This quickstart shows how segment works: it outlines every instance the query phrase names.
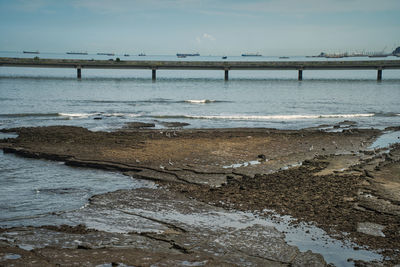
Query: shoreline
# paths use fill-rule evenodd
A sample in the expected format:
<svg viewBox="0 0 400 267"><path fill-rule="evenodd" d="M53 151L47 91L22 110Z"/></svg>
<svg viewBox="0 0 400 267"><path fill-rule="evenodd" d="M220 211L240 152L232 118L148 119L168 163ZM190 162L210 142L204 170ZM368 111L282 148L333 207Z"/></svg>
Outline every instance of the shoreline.
<svg viewBox="0 0 400 267"><path fill-rule="evenodd" d="M341 132L324 132L317 129L288 130L241 128L232 129L136 130L109 132L91 132L83 128L64 126L8 129L1 132L16 132L19 136L15 139L0 140L0 148L6 153L12 153L27 157L64 161L67 165L115 170L137 178L155 181L175 198L183 198L186 204L191 200L206 204L219 209L258 213L263 216L272 215L266 210L275 210L278 214L291 216L300 222L313 223L325 230L330 236L340 240L350 240L358 244L354 251L364 249L381 250L382 255L390 257L385 263L399 263L400 256L396 248L400 247L399 237L400 200L398 196L400 185L398 174L400 155L400 145L393 145L389 151L385 149L372 150L367 148L384 131L369 129L348 129ZM174 233L150 234L151 238L166 239L170 243L178 237L186 239L194 233L179 226ZM117 193L109 193L114 202L123 205L136 205L120 198ZM213 256L212 261L217 265L229 262L226 258ZM272 262L286 265L293 261L281 261L275 258ZM323 263L315 254L307 254L314 260ZM305 254L296 252L294 256L304 260ZM185 252L193 250L181 244L174 244L183 247ZM4 246L0 250L10 250L12 246ZM93 206L93 200L104 196L95 196L89 203ZM202 251L201 258L211 257ZM243 232L238 238L246 238L247 234ZM0 232L5 233L9 230L3 228ZM40 231L38 227L32 232Z"/></svg>

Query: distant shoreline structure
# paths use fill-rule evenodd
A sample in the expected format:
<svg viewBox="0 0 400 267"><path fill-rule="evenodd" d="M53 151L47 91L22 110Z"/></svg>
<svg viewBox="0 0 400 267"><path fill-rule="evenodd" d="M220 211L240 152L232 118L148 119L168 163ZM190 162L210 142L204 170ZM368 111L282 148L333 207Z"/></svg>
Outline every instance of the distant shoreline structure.
<svg viewBox="0 0 400 267"><path fill-rule="evenodd" d="M364 57L375 58L384 57L393 56L397 55L393 52L391 53L384 53L383 51L381 52L371 52L351 53L347 53L349 52L341 53L328 53L322 52L318 55L316 56L312 56L310 57L319 58L340 58L359 57Z"/></svg>

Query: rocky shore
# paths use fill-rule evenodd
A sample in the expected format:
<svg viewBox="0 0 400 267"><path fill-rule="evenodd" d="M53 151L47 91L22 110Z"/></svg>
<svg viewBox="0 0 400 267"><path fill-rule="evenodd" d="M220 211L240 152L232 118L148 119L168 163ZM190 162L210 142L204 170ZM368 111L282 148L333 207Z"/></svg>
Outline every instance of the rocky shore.
<svg viewBox="0 0 400 267"><path fill-rule="evenodd" d="M342 131L325 131L320 128L296 130L256 129L174 129L150 130L141 125L134 129L111 132L92 132L84 128L64 126L7 129L1 131L17 133L17 138L0 140L0 148L5 152L33 158L61 161L68 165L118 171L136 178L156 181L158 187L116 191L92 197L86 209L56 216L71 222L70 226L55 226L4 228L0 230L0 265L33 265L138 266L235 266L323 266L331 262L317 253L300 249L285 240L285 231L278 231L270 221L275 215L290 216L290 224L295 228L305 223L324 230L329 238L347 243L356 256L358 251L374 251L385 257L372 261L346 255L345 264L354 263L358 265L379 264L391 265L400 263L400 145L375 150L368 147L384 132L373 129L356 129L348 121L334 127ZM311 241L318 238L309 233Z"/></svg>

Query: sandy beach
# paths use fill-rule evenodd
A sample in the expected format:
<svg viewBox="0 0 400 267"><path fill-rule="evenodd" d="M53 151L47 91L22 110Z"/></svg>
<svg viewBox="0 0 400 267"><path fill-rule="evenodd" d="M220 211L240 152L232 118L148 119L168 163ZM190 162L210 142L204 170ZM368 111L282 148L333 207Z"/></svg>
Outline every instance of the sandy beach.
<svg viewBox="0 0 400 267"><path fill-rule="evenodd" d="M81 127L59 126L6 129L1 131L17 133L19 137L0 140L0 147L4 152L32 158L60 161L70 166L96 168L121 172L129 176L156 182L156 188L123 190L92 196L86 209L56 216L72 218L81 223L74 225L4 228L0 230L0 264L14 263L18 266L68 265L103 266L173 266L323 266L331 262L318 253L303 250L285 240L285 232L265 222L286 216L292 218L288 224L301 231L311 240L322 239L303 225L310 225L324 231L327 239L350 243L346 251L372 251L384 257L376 261L360 260L345 256L347 262L362 266L382 264L391 265L400 264L400 163L400 147L397 143L389 148L372 149L371 145L385 131L353 128L351 122L345 121L330 128L341 131L324 131L322 127L299 130L283 130L256 128L214 129L141 129L127 127L115 132L93 132ZM11 255L19 255L14 260Z"/></svg>

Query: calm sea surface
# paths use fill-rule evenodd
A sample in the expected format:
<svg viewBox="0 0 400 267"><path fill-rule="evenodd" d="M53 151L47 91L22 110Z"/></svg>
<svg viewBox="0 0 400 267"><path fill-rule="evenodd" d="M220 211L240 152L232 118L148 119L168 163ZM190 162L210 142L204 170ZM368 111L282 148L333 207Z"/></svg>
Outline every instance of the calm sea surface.
<svg viewBox="0 0 400 267"><path fill-rule="evenodd" d="M0 67L0 128L27 126L66 125L82 126L95 131L101 130L112 131L121 128L128 122L138 121L155 123L157 128L163 128L163 122L188 122L191 128L266 127L285 129L296 129L324 124L332 124L345 120L356 121L359 127L383 127L400 125L400 70L383 70L383 82L376 82L376 71L304 71L302 82L297 81L297 71L229 71L230 81L224 82L223 71L172 71L165 70L157 71L157 82L152 82L150 70L82 70L82 80L77 80L75 69L56 69ZM30 217L55 211L75 209L85 204L89 196L111 190L135 186L135 181L121 175L90 170L69 168L53 162L23 159L9 155L0 155L0 186L3 192L0 196L0 226L31 224ZM228 57L229 60L327 60L318 58L295 57L287 59L280 59L276 57ZM112 57L93 55L82 56L61 54L38 54L43 58L81 58L108 59ZM176 56L164 56L128 57L118 56L123 60L177 60ZM0 57L33 57L37 55L17 53L0 52ZM222 60L221 57L189 57L183 60ZM80 187L81 181L85 181L86 186ZM365 60L370 58L356 58L356 60Z"/></svg>
<svg viewBox="0 0 400 267"><path fill-rule="evenodd" d="M157 127L163 127L163 122L170 121L188 122L192 128L219 127L266 127L295 129L348 120L356 121L359 127L373 127L382 128L393 125L400 125L400 70L383 70L383 82L376 82L376 71L325 71L303 71L304 81L298 82L296 71L230 71L230 81L223 81L223 71L171 70L157 70L157 82L151 81L151 70L82 70L83 80L77 80L75 69L20 68L0 67L0 128L26 126L53 125L61 124L82 126L94 130L114 130L122 127L126 122L137 121L154 122ZM322 58L295 57L287 59L280 59L276 57L228 57L229 60L327 60ZM106 59L111 57L94 55L38 54L44 58L85 58ZM125 57L121 59L140 60L177 60L176 56ZM0 56L18 57L33 57L37 55L8 53L2 52ZM223 60L219 57L188 57L183 60ZM371 58L355 58L355 60L367 60Z"/></svg>

